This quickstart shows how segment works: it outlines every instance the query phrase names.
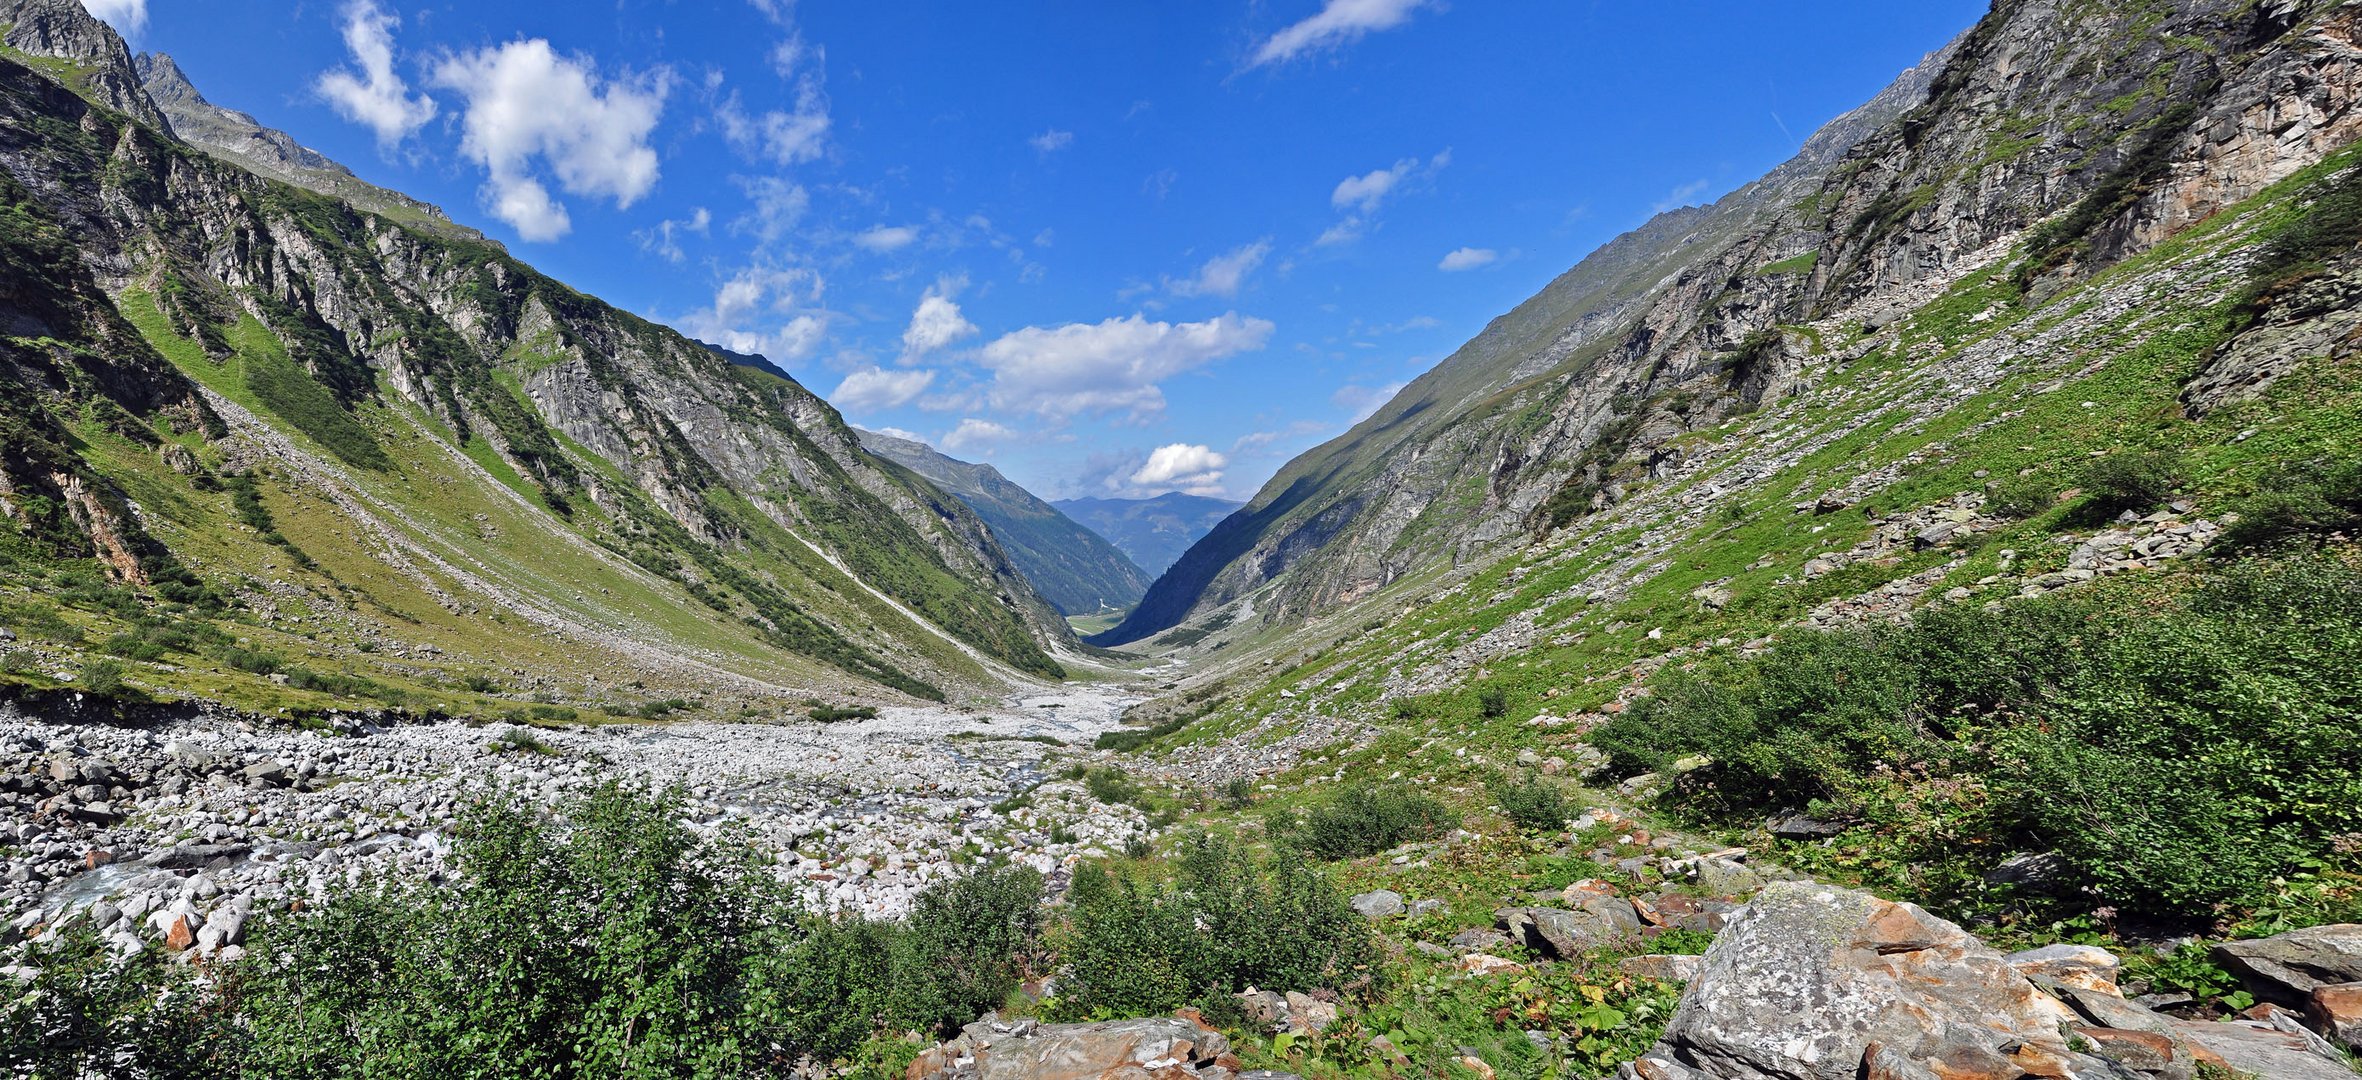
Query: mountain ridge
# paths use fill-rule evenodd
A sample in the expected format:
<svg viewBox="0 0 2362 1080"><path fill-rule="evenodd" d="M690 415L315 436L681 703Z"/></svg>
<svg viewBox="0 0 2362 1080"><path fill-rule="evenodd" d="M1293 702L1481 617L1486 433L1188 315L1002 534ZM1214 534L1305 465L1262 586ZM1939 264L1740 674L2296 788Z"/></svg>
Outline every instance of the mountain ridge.
<svg viewBox="0 0 2362 1080"><path fill-rule="evenodd" d="M1170 492L1144 499L1082 497L1055 501L1051 504L1122 549L1154 579L1163 574L1182 554L1243 504L1234 501Z"/></svg>
<svg viewBox="0 0 2362 1080"><path fill-rule="evenodd" d="M968 505L983 519L1023 574L1049 602L1067 616L1077 616L1130 607L1146 589L1151 578L1112 544L1007 478L991 465L956 460L923 443L857 428L865 449L915 472Z"/></svg>

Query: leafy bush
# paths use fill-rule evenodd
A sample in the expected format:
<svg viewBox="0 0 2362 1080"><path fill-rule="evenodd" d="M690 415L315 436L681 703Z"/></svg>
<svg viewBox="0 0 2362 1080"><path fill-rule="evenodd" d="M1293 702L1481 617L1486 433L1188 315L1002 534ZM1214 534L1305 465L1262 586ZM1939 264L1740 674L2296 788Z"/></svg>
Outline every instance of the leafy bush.
<svg viewBox="0 0 2362 1080"><path fill-rule="evenodd" d="M1499 719L1508 715L1508 701L1506 691L1498 687L1485 687L1479 691L1479 706L1481 715L1488 719Z"/></svg>
<svg viewBox="0 0 2362 1080"><path fill-rule="evenodd" d="M2039 475L2017 477L2004 481L1994 490L1987 503L1987 509L2001 517L2023 520L2037 516L2051 508L2056 503L2059 490L2053 482Z"/></svg>
<svg viewBox="0 0 2362 1080"><path fill-rule="evenodd" d="M1909 859L1945 864L1926 869L1925 880L1972 878L2007 851L2060 851L2074 865L2075 882L2129 914L2212 919L2216 905L2253 902L2301 866L2330 856L2334 838L2362 832L2362 742L2354 739L2362 688L2362 570L2331 556L2241 564L2195 593L2166 604L2048 598L1987 610L1932 607L1898 630L1799 633L1782 638L1762 657L1661 676L1654 696L1593 733L1619 774L1661 769L1675 757L1704 753L1712 763L1685 776L1668 797L1672 804L1709 817L1747 820L1813 797L1817 812L1879 820L1905 801L1995 815L1972 829L1987 843L1962 846L1932 832Z"/></svg>
<svg viewBox="0 0 2362 1080"><path fill-rule="evenodd" d="M812 720L822 723L834 723L850 720L875 718L878 713L874 707L862 706L843 707L839 706L821 705L808 709L807 716ZM687 703L680 703L683 708Z"/></svg>
<svg viewBox="0 0 2362 1080"><path fill-rule="evenodd" d="M84 662L76 684L84 691L102 697L120 696L126 689L124 678L127 670L121 662L110 659L96 659Z"/></svg>
<svg viewBox="0 0 2362 1080"><path fill-rule="evenodd" d="M12 985L8 1001L0 1002L0 1073L51 1080L96 1076L198 1080L238 1076L245 1038L231 1016L208 1000L190 968L172 963L154 948L129 958L118 957L85 930L56 941L31 945L22 962L37 971L29 985Z"/></svg>
<svg viewBox="0 0 2362 1080"><path fill-rule="evenodd" d="M1071 894L1072 916L1060 943L1065 963L1057 1011L1080 1019L1156 1015L1190 1003L1229 996L1251 985L1277 991L1309 991L1322 988L1366 992L1376 984L1381 955L1374 933L1326 877L1300 861L1282 857L1261 862L1234 841L1203 834L1187 841L1170 882L1147 880L1138 872L1092 863L1078 869Z"/></svg>
<svg viewBox="0 0 2362 1080"><path fill-rule="evenodd" d="M2238 520L2227 529L2222 541L2235 548L2264 549L2338 533L2362 533L2362 458L2336 463L2307 463L2281 468L2259 485L2257 493L2237 505Z"/></svg>
<svg viewBox="0 0 2362 1080"><path fill-rule="evenodd" d="M2160 451L2127 451L2093 459L2081 471L2079 481L2086 493L2084 515L2097 519L2113 518L2125 512L2144 513L2170 498L2181 479L2182 463L2176 455Z"/></svg>
<svg viewBox="0 0 2362 1080"><path fill-rule="evenodd" d="M1437 801L1400 785L1379 786L1354 782L1301 814L1276 813L1266 824L1276 840L1322 859L1335 860L1369 856L1411 841L1435 838L1459 824L1457 816Z"/></svg>
<svg viewBox="0 0 2362 1080"><path fill-rule="evenodd" d="M1575 808L1556 785L1536 775L1529 774L1516 778L1498 774L1488 781L1488 791L1493 801L1514 824L1527 831L1546 832L1564 828Z"/></svg>

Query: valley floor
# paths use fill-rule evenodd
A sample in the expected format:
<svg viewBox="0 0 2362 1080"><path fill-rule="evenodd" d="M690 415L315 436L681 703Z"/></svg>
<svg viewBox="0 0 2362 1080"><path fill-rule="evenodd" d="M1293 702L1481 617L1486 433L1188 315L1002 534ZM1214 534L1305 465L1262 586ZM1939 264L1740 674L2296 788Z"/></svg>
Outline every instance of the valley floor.
<svg viewBox="0 0 2362 1080"><path fill-rule="evenodd" d="M900 707L841 723L684 723L532 729L443 723L363 730L361 737L258 726L236 718L199 718L152 727L61 725L0 706L0 757L10 795L27 813L0 824L0 907L16 932L88 919L119 950L184 934L206 954L239 943L246 911L313 896L384 869L440 870L455 823L478 797L503 790L546 805L610 781L684 788L695 827L709 835L742 830L816 906L880 917L901 916L915 892L975 862L1006 860L1056 875L1078 858L1116 852L1147 830L1139 810L1101 804L1044 760L1060 744L1086 744L1117 725L1130 699L1121 687L1081 686L1025 694L991 708Z"/></svg>

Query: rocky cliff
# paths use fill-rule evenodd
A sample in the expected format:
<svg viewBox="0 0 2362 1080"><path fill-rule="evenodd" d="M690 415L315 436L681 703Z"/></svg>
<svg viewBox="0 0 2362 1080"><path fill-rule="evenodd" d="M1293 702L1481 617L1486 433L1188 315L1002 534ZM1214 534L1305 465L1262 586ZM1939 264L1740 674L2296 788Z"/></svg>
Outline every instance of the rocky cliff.
<svg viewBox="0 0 2362 1080"><path fill-rule="evenodd" d="M920 696L1060 669L1045 652L1071 638L971 511L922 480L869 455L831 407L790 379L745 366L540 275L493 245L268 178L181 141L143 90L123 44L70 0L17 0L4 13L12 56L0 59L0 171L5 173L7 267L0 285L10 438L0 489L29 559L97 553L123 586L251 591L257 568L218 542L237 523L293 546L309 604L336 608L365 636L405 637L406 604L369 580L391 576L450 612L502 621L501 609L551 634L598 639L621 653L700 665L774 650ZM301 522L315 542L269 525L272 512ZM649 606L630 611L592 599L629 592ZM299 156L288 165L315 178L336 172ZM221 506L223 477L248 496ZM174 100L185 114L203 101L192 90ZM151 82L174 83L151 61Z"/></svg>
<svg viewBox="0 0 2362 1080"><path fill-rule="evenodd" d="M2122 6L2003 0L1972 30L1866 107L1819 133L1798 159L1709 208L1676 211L1611 244L1493 326L1349 434L1292 462L1239 514L1184 558L1104 643L1130 642L1225 607L1250 605L1262 628L1318 617L1412 576L1485 561L1577 521L1670 474L1689 439L1796 393L1807 360L1839 345L1806 325L1833 321L1876 332L2022 243L2030 246L2016 282L2038 301L2325 157L2356 134L2354 10L2338 2L2151 0Z"/></svg>

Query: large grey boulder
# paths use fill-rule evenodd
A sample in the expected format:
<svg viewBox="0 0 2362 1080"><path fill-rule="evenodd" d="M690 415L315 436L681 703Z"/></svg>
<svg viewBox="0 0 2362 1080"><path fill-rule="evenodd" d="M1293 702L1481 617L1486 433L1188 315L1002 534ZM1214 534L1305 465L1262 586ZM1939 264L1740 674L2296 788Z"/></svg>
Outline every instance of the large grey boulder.
<svg viewBox="0 0 2362 1080"><path fill-rule="evenodd" d="M2065 1069L2086 1069L2105 1077L2106 1066L2069 1050L2060 1028L2081 1018L2015 971L2001 953L1919 907L1813 883L1772 883L1723 932L1709 951L1660 1043L1624 1074L1644 1080L1858 1080L1871 1063L1885 1076L2066 1075Z"/></svg>
<svg viewBox="0 0 2362 1080"><path fill-rule="evenodd" d="M1038 1025L1032 1022L981 1022L967 1026L958 1039L926 1052L905 1074L912 1080L958 1077L980 1080L1108 1080L1151 1076L1167 1078L1236 1076L1240 1063L1224 1035L1188 1017L1160 1017L1084 1024Z"/></svg>
<svg viewBox="0 0 2362 1080"><path fill-rule="evenodd" d="M1609 895L1592 895L1579 898L1572 908L1507 908L1496 911L1497 924L1512 941L1552 957L1573 958L1598 947L1626 944L1638 939L1642 922L1629 900Z"/></svg>
<svg viewBox="0 0 2362 1080"><path fill-rule="evenodd" d="M2214 946L2212 954L2219 963L2242 978L2250 992L2259 997L2302 1008L2317 988L2362 980L2362 924L2334 924L2298 930L2268 938L2226 942Z"/></svg>

